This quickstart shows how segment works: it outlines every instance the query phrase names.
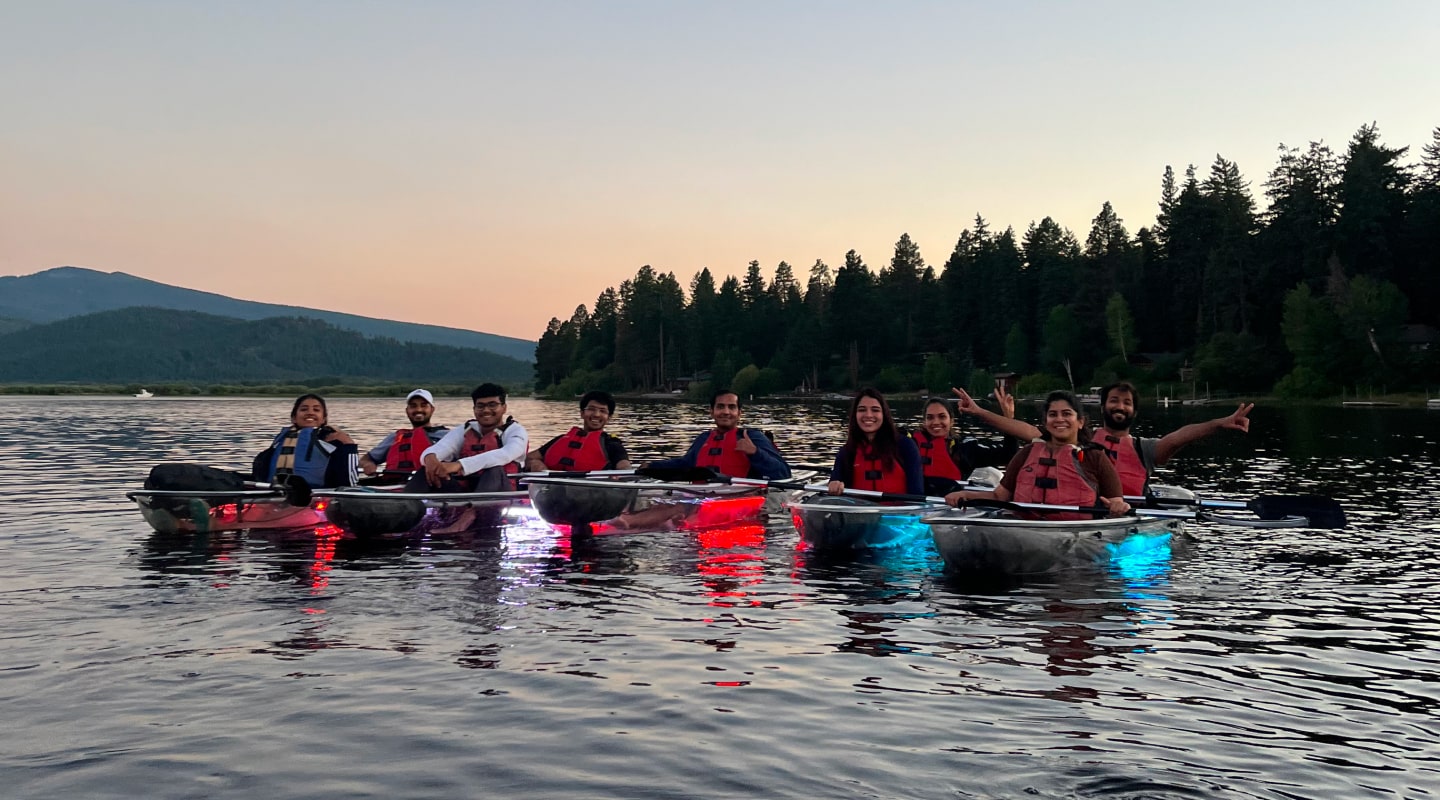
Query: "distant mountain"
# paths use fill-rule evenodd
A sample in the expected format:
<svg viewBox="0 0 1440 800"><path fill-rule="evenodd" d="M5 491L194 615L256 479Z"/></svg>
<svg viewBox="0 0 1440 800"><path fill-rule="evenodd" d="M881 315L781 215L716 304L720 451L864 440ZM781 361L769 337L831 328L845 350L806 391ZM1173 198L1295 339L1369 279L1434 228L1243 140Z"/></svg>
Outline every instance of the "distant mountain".
<svg viewBox="0 0 1440 800"><path fill-rule="evenodd" d="M301 307L247 301L152 281L120 272L106 273L78 267L58 267L22 277L0 277L0 317L39 323L45 323L96 312L131 307L155 307L200 312L245 320L255 320L277 317L300 317L323 320L337 327L370 336L388 337L403 341L439 344L486 350L515 359L533 361L536 342L492 334L432 325L400 322Z"/></svg>
<svg viewBox="0 0 1440 800"><path fill-rule="evenodd" d="M478 383L489 380L516 386L533 381L531 364L484 350L365 337L318 320L292 317L250 321L199 313L156 308L126 308L65 319L0 335L0 382L158 383L163 382L223 383L245 381L300 381L316 378L388 381Z"/></svg>

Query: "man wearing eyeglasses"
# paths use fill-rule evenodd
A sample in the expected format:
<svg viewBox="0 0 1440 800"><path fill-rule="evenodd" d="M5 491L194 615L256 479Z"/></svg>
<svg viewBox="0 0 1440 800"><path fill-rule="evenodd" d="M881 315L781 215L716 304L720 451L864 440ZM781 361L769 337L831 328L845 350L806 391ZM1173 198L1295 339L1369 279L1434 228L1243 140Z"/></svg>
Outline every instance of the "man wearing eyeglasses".
<svg viewBox="0 0 1440 800"><path fill-rule="evenodd" d="M412 491L425 491L429 487L447 492L482 492L515 490L514 480L507 477L520 471L528 450L528 434L523 426L506 415L506 393L504 388L493 383L483 383L472 392L474 418L461 427L449 431L441 440L422 453L423 483L419 473L406 488Z"/></svg>

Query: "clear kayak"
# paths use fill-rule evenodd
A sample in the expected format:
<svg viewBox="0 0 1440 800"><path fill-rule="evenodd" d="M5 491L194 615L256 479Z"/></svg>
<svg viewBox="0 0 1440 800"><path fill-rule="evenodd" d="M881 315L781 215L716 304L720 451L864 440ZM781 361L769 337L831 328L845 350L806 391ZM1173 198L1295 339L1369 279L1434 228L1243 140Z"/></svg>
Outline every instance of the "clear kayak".
<svg viewBox="0 0 1440 800"><path fill-rule="evenodd" d="M778 508L791 493L762 486L714 482L670 482L650 480L632 474L597 477L534 474L522 477L522 482L528 489L531 504L542 519L551 524L596 530L659 530L707 528L735 523Z"/></svg>
<svg viewBox="0 0 1440 800"><path fill-rule="evenodd" d="M359 537L368 537L445 529L453 531L493 527L503 524L505 508L526 498L527 492L514 491L463 493L421 493L403 492L396 488L347 487L336 489L316 491L316 496L327 504L324 510L329 521Z"/></svg>
<svg viewBox="0 0 1440 800"><path fill-rule="evenodd" d="M293 505L280 490L258 488L232 491L204 491L147 489L127 493L126 497L137 504L146 522L158 533L200 533L247 529L272 530L304 528L325 524L328 501L318 496L305 505Z"/></svg>
<svg viewBox="0 0 1440 800"><path fill-rule="evenodd" d="M886 504L846 496L814 495L787 503L795 527L806 545L820 550L854 550L900 546L927 535L929 531L922 519L943 509L943 505L926 503Z"/></svg>
<svg viewBox="0 0 1440 800"><path fill-rule="evenodd" d="M428 494L402 493L398 488L350 487L309 492L309 502L299 506L281 489L258 487L235 491L142 489L125 494L138 506L145 521L159 533L202 533L236 530L285 530L311 528L332 523L359 537L404 533L421 528L446 527L471 509L491 509L492 513L474 513L472 527L500 523L499 510L526 497L526 492Z"/></svg>
<svg viewBox="0 0 1440 800"><path fill-rule="evenodd" d="M1006 510L968 508L945 510L925 517L922 522L930 527L936 548L950 570L957 572L1014 575L1040 574L1074 567L1104 565L1118 558L1140 557L1171 546L1173 540L1184 533L1185 521L1177 518L1124 516L1084 520L1023 519Z"/></svg>

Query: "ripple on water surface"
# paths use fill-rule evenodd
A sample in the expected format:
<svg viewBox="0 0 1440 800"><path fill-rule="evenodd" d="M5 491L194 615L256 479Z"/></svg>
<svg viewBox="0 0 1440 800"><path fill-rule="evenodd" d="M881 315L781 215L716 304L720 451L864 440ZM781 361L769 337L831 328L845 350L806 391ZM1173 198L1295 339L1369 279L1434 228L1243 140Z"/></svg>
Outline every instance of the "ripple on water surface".
<svg viewBox="0 0 1440 800"><path fill-rule="evenodd" d="M537 797L1431 797L1440 783L1440 630L1433 613L1440 544L1434 472L1440 414L1258 409L1253 434L1193 445L1164 478L1216 495L1322 492L1344 501L1352 524L1342 531L1263 530L1194 524L1184 545L1152 561L1034 580L979 583L947 576L928 544L839 559L803 550L784 515L713 531L622 535L575 541L520 510L502 530L365 545L327 533L225 533L185 537L152 534L122 495L156 462L181 459L238 467L263 446L288 411L288 400L0 398L20 430L91 431L79 442L0 449L3 635L0 664L7 723L0 735L0 767L14 797ZM758 405L745 413L775 434L796 462L825 462L839 441L842 406ZM623 404L614 426L640 460L671 453L706 425L703 408ZM399 401L335 399L331 416L365 445L401 422ZM515 399L509 408L539 440L571 425L574 405ZM1146 410L1142 422L1167 431L1206 410ZM442 397L438 419L460 421L468 401Z"/></svg>

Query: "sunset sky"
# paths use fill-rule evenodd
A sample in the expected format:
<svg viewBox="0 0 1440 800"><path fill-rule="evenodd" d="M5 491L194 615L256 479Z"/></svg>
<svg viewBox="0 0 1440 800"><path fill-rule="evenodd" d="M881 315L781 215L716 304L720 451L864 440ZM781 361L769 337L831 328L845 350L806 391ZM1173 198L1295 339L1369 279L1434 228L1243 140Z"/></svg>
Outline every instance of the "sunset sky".
<svg viewBox="0 0 1440 800"><path fill-rule="evenodd" d="M115 271L227 295L536 338L552 316L564 317L646 263L688 281L703 266L722 276L788 260L802 279L817 257L836 267L852 247L878 270L907 231L937 271L978 212L998 231L1051 216L1082 238L1107 199L1131 231L1153 223L1163 168L1208 167L1218 153L1238 162L1259 203L1279 146L1323 140L1340 153L1358 126L1375 121L1386 145L1411 147L1412 163L1440 120L1440 3L1434 2L1003 2L341 2L0 2L0 275L23 275L63 264Z"/></svg>

